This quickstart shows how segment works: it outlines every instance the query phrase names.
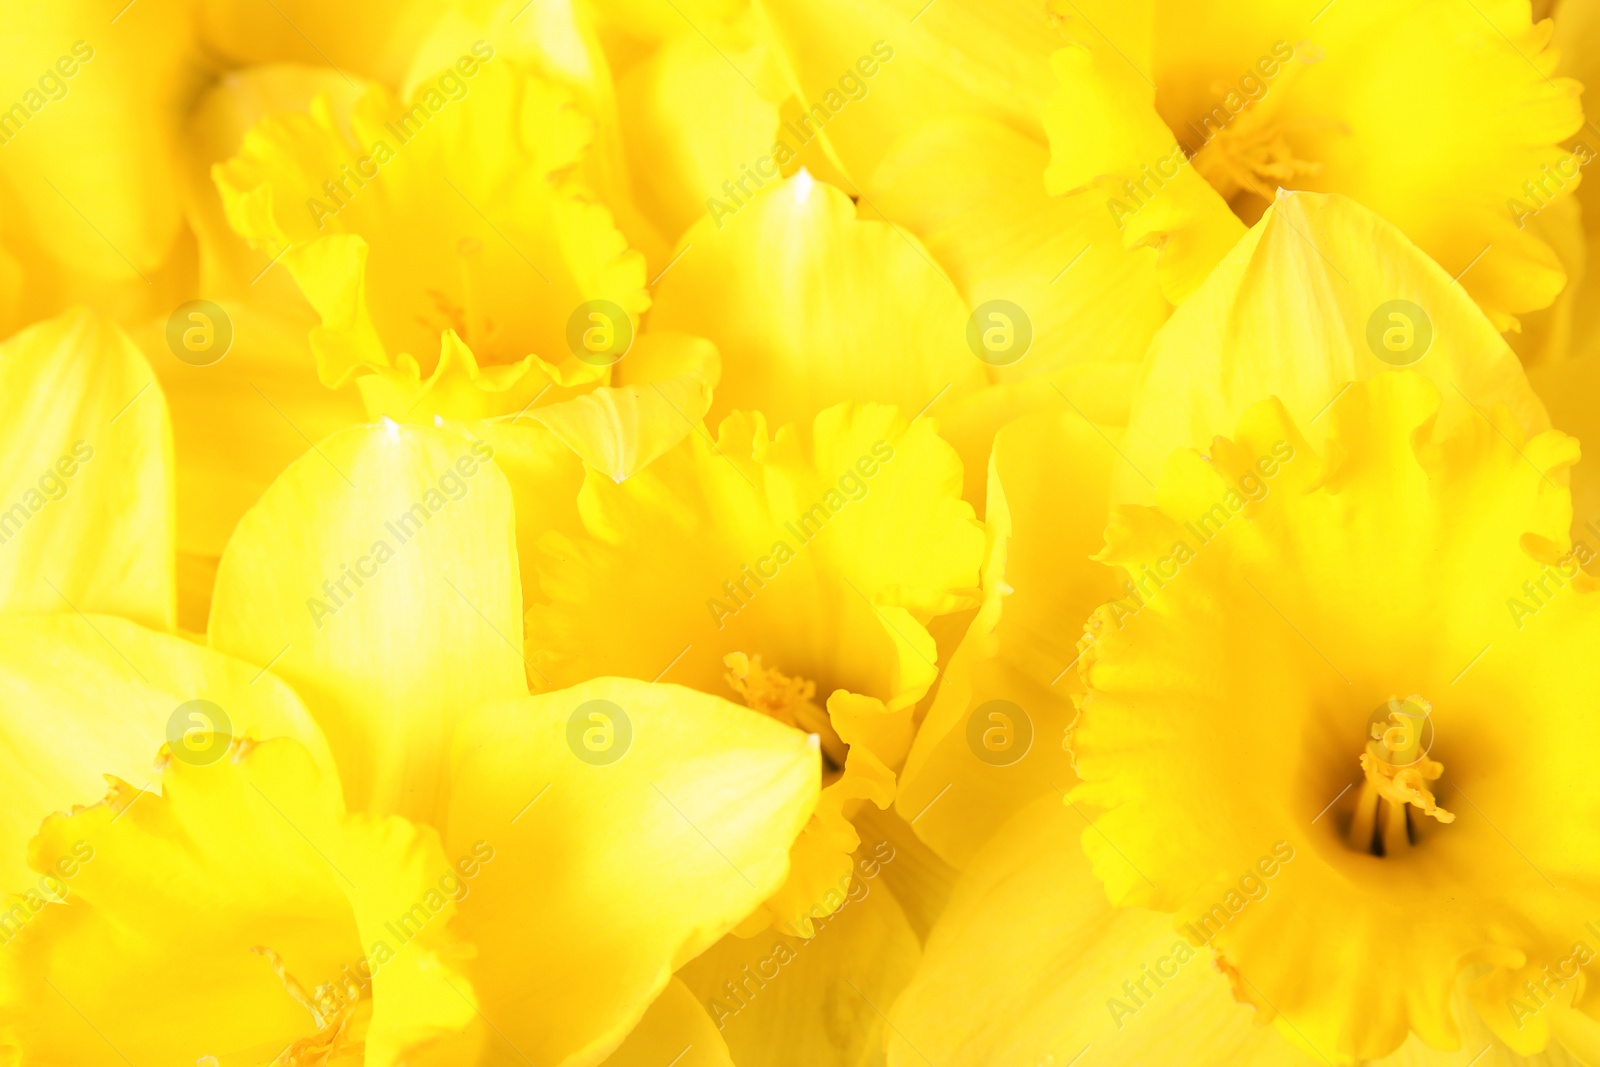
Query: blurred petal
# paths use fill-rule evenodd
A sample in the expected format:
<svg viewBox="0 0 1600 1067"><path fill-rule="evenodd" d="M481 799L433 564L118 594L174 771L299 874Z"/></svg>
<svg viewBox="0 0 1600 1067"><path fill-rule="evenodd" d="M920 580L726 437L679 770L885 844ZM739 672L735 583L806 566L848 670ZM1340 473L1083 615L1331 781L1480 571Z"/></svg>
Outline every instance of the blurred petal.
<svg viewBox="0 0 1600 1067"><path fill-rule="evenodd" d="M955 288L912 237L885 222L858 220L855 207L844 193L803 173L763 191L731 213L701 220L682 238L680 260L661 278L651 319L652 329L671 329L707 337L722 355L722 374L712 408L713 422L736 409L761 411L776 424L810 419L818 410L847 400L891 403L915 414L944 394L946 402L981 387L984 367L965 345L968 311Z"/></svg>
<svg viewBox="0 0 1600 1067"><path fill-rule="evenodd" d="M574 687L478 710L465 720L457 747L448 839L453 849L481 838L497 850L463 903L456 928L479 948L470 970L490 1029L485 1038L499 1055L552 1064L595 1064L617 1047L682 964L725 934L784 880L790 845L817 800L818 752L805 735L728 702L681 687L599 678Z"/></svg>
<svg viewBox="0 0 1600 1067"><path fill-rule="evenodd" d="M1318 417L1348 383L1384 373L1398 360L1412 360L1417 371L1439 384L1445 403L1440 413L1441 431L1464 421L1481 421L1496 404L1505 404L1529 435L1549 427L1549 418L1526 380L1519 362L1472 299L1398 230L1355 202L1336 195L1284 194L1153 340L1122 449L1130 463L1119 467L1113 483L1118 500L1149 501L1166 456L1179 447L1205 449L1215 434L1231 432L1246 408L1270 396L1279 397L1315 448L1329 425ZM1427 346L1420 354L1383 349L1387 329L1410 329L1408 345ZM1410 307L1385 306L1403 299Z"/></svg>
<svg viewBox="0 0 1600 1067"><path fill-rule="evenodd" d="M942 685L920 729L903 774L895 808L945 861L960 868L1010 814L1039 796L1062 796L1075 782L1064 734L1076 714L1069 697L1082 689L1073 667L1083 622L1097 606L1118 596L1117 572L1092 558L1102 549L1112 471L1119 460L1110 436L1074 410L1030 415L1007 426L996 438L990 469L990 553L984 580L986 600L945 670ZM1003 731L992 746L984 741L996 725Z"/></svg>
<svg viewBox="0 0 1600 1067"><path fill-rule="evenodd" d="M444 930L451 906L434 887L446 865L435 833L395 819L367 820L343 814L337 778L319 772L303 747L277 739L257 745L235 743L229 756L202 767L167 759L160 793L142 793L116 780L107 801L48 820L29 850L36 871L60 871L69 893L66 905L47 905L10 945L20 960L0 1023L8 1025L30 1062L86 1064L230 1062L264 1063L280 1055L338 1052L356 1032L364 1035L367 1065L396 1065L411 1045L460 1029L474 1014L468 985L448 960L455 950ZM308 995L335 998L369 954L375 971L368 988L319 1015ZM383 924L409 907L425 908L429 918L411 938L399 939ZM453 996L435 992L445 982L458 988Z"/></svg>
<svg viewBox="0 0 1600 1067"><path fill-rule="evenodd" d="M0 599L8 610L98 612L126 616L157 629L171 629L175 621L172 442L166 403L142 354L120 329L96 312L80 309L31 327L0 344L0 425L4 425L4 473L0 480Z"/></svg>
<svg viewBox="0 0 1600 1067"><path fill-rule="evenodd" d="M804 1067L869 1063L882 1047L886 1031L883 1015L910 979L921 957L918 941L893 893L881 878L868 879L848 868L827 891L845 902L836 906L819 898L812 903L818 915L814 937L800 937L792 930L766 930L748 939L729 935L683 969L682 978L720 1028L739 1067Z"/></svg>
<svg viewBox="0 0 1600 1067"><path fill-rule="evenodd" d="M1111 908L1077 843L1083 820L1049 795L1018 811L978 855L958 884L950 906L927 940L923 967L890 1012L889 1061L891 1067L938 1064L942 1067L988 1067L998 1063L1068 1064L1091 1047L1101 1063L1182 1062L1193 1066L1305 1067L1318 1062L1298 1052L1272 1030L1255 1025L1252 1010L1231 1000L1227 980L1210 966L1209 949L1194 950L1174 931L1170 916L1141 909Z"/></svg>
<svg viewBox="0 0 1600 1067"><path fill-rule="evenodd" d="M34 237L60 266L101 279L137 281L145 284L167 256L180 227L178 159L181 111L195 75L187 0L144 0L133 8L118 0L67 0L63 3L15 9L0 34L0 65L34 82L7 113L5 150L0 155L0 172L12 185Z"/></svg>
<svg viewBox="0 0 1600 1067"><path fill-rule="evenodd" d="M1001 298L1019 305L1032 321L1033 344L1020 361L990 371L997 382L1047 376L1069 364L1091 361L1139 362L1152 336L1172 310L1157 285L1155 249L1122 250L1110 214L1086 197L1049 197L1043 184L1050 153L1043 145L991 120L967 119L929 124L887 154L869 183L873 205L918 235L951 275L970 307Z"/></svg>
<svg viewBox="0 0 1600 1067"><path fill-rule="evenodd" d="M334 763L326 742L294 693L284 683L254 667L180 638L151 631L114 616L11 616L0 620L0 737L0 775L8 784L7 803L0 811L0 889L13 891L29 880L24 863L27 843L47 814L97 800L104 793L106 773L147 788L155 776L151 761L164 741L179 747L190 729L205 729L210 709L185 709L191 701L206 700L220 708L228 721L217 724L220 732L231 737L291 737L304 745L317 765L330 771Z"/></svg>
<svg viewBox="0 0 1600 1067"><path fill-rule="evenodd" d="M668 240L674 240L707 211L708 198L726 196L721 183L741 181L750 165L771 153L778 124L778 107L763 97L727 55L696 32L682 33L628 72L618 86L622 133L629 145L633 180L641 207Z"/></svg>
<svg viewBox="0 0 1600 1067"><path fill-rule="evenodd" d="M884 155L932 116L974 115L989 118L1042 142L1040 111L1051 87L1047 57L1060 43L1041 4L1018 0L942 0L934 5L921 0L821 0L764 0L760 5L773 25L808 123L785 127L783 138L798 147L820 134L855 183L868 180ZM810 133L803 141L795 130Z"/></svg>
<svg viewBox="0 0 1600 1067"><path fill-rule="evenodd" d="M435 430L387 424L338 432L293 464L241 521L219 567L209 633L212 646L277 672L297 688L330 738L352 810L413 813L421 821L440 819L447 796L447 748L457 719L480 704L508 699L527 691L520 649L521 618L511 495L487 444Z"/></svg>
<svg viewBox="0 0 1600 1067"><path fill-rule="evenodd" d="M677 1067L735 1067L726 1045L702 1007L682 981L674 977L621 1046L604 1061L604 1067L661 1067L665 1063Z"/></svg>

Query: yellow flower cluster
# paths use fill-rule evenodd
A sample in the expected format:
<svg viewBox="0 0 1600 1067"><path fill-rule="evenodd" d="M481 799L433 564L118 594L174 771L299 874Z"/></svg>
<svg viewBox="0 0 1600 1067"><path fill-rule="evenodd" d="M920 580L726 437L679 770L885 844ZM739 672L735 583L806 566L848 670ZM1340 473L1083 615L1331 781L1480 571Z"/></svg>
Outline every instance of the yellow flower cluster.
<svg viewBox="0 0 1600 1067"><path fill-rule="evenodd" d="M0 594L0 1067L1087 1067L1600 1066L1600 491L1600 242L1599 127L1584 119L1582 84L1600 81L1600 3L1578 0L408 0L66 0L9 9L0 38Z"/></svg>

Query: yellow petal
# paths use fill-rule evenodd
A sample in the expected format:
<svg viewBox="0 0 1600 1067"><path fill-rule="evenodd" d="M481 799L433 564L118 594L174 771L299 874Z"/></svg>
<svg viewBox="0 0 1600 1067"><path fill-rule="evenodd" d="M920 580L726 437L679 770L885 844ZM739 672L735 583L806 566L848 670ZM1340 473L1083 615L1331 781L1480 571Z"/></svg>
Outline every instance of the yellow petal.
<svg viewBox="0 0 1600 1067"><path fill-rule="evenodd" d="M643 258L628 249L611 216L570 173L590 142L591 126L573 111L564 92L480 43L452 69L418 83L409 109L376 85L357 102L346 135L326 99L313 102L310 114L275 114L250 131L238 156L215 170L231 224L257 246L282 260L324 322L310 337L324 381L333 386L370 369L399 368L417 388L440 364L441 335L452 328L481 367L513 365L535 355L551 365L583 366L569 340L571 321L588 301L605 300L630 318L630 329L646 306ZM523 409L545 384L529 377L517 391L493 377L483 391L500 394L496 414ZM403 419L414 396L376 410ZM447 417L476 418L481 411L437 411Z"/></svg>
<svg viewBox="0 0 1600 1067"><path fill-rule="evenodd" d="M1044 182L1053 195L1079 194L1086 201L1102 208L1120 232L1124 249L1150 246L1159 250L1158 273L1163 293L1174 305L1186 300L1243 232L1243 226L1194 168L1154 109L1156 87L1109 39L1094 31L1078 42L1055 53L1050 60L1058 85L1044 112L1053 155ZM1155 184L1157 194L1142 196L1134 183Z"/></svg>
<svg viewBox="0 0 1600 1067"><path fill-rule="evenodd" d="M1032 344L1019 360L990 367L992 381L1013 381L1049 375L1070 364L1092 360L1137 363L1170 309L1157 284L1154 249L1122 250L1111 218L1102 205L1081 197L1050 197L1042 181L1050 152L1040 143L992 120L966 119L929 124L888 152L867 185L874 206L918 235L947 270L971 308L999 299L1017 304L1030 319Z"/></svg>
<svg viewBox="0 0 1600 1067"><path fill-rule="evenodd" d="M451 845L485 839L496 849L461 907L457 928L479 948L470 970L489 1026L485 1040L500 1054L546 1063L595 1064L616 1047L671 979L674 970L727 932L784 880L790 844L817 801L818 755L804 735L723 700L671 685L599 678L578 686L480 710L464 721L454 766L456 783L447 838Z"/></svg>
<svg viewBox="0 0 1600 1067"><path fill-rule="evenodd" d="M236 742L222 760L202 766L167 758L158 795L115 781L107 801L48 820L29 850L34 869L61 872L68 901L45 906L9 947L18 954L3 1016L28 1060L79 1064L190 1063L212 1055L227 1063L265 1063L296 1045L340 1048L364 1033L368 1063L396 1065L403 1051L424 1040L457 1031L474 1015L470 986L448 960L455 947L445 933L452 904L436 887L451 872L434 833L394 819L371 821L343 814L337 778L319 772L304 748L283 739L254 744ZM401 938L384 925L421 908L412 937ZM325 998L320 1022L292 993ZM456 995L438 995L443 982L458 987Z"/></svg>
<svg viewBox="0 0 1600 1067"><path fill-rule="evenodd" d="M422 821L439 817L447 794L446 751L455 721L476 706L527 692L520 648L520 600L510 493L487 444L441 431L388 424L336 433L294 463L241 521L219 567L209 633L212 646L272 670L295 685L330 738L352 810L415 813Z"/></svg>
<svg viewBox="0 0 1600 1067"><path fill-rule="evenodd" d="M1081 688L1073 673L1079 621L1100 604L1119 595L1116 572L1092 558L1101 547L1112 469L1121 461L1107 432L1072 410L1028 416L1006 427L996 438L991 466L988 518L991 541L984 579L985 602L953 655L906 764L895 808L942 859L960 868L1011 813L1041 795L1060 796L1075 783L1064 735L1075 714L1070 697Z"/></svg>
<svg viewBox="0 0 1600 1067"><path fill-rule="evenodd" d="M579 502L587 535L581 539L547 538L538 563L545 600L529 609L529 656L548 684L561 685L608 673L651 679L670 667L673 678L707 692L728 693L726 655L762 655L773 669L817 683L820 695L843 689L880 700L897 713L910 708L933 681L933 646L918 620L966 606L974 590L982 534L959 494L960 466L926 419L909 425L892 407L843 405L824 412L806 427L787 427L769 436L764 420L736 416L724 421L717 443L698 434L618 486L602 476L589 476Z"/></svg>
<svg viewBox="0 0 1600 1067"><path fill-rule="evenodd" d="M281 682L256 668L180 638L151 631L116 617L66 615L10 616L0 621L0 688L4 693L2 773L10 785L0 833L0 885L14 891L33 880L24 867L25 846L47 814L96 800L104 791L104 774L110 773L144 788L154 780L151 759L164 741L198 761L208 759L215 747L192 730L207 730L210 718L225 737L292 737L306 747L319 767L334 766L326 743L294 693Z"/></svg>
<svg viewBox="0 0 1600 1067"><path fill-rule="evenodd" d="M742 181L748 168L771 152L778 123L778 107L763 97L743 73L746 66L697 33L685 31L624 74L617 88L622 135L627 139L634 183L642 211L655 221L660 232L673 241L708 210L708 199L726 196L721 183Z"/></svg>
<svg viewBox="0 0 1600 1067"><path fill-rule="evenodd" d="M539 577L534 562L538 557L538 543L549 529L574 537L583 531L576 501L585 478L585 465L578 455L549 428L523 415L498 417L473 424L472 428L494 451L495 463L504 473L511 490L515 512L515 532L518 561L525 561L522 570L523 604L537 602Z"/></svg>
<svg viewBox="0 0 1600 1067"><path fill-rule="evenodd" d="M1113 495L1122 500L1149 500L1167 454L1180 447L1204 448L1215 434L1229 432L1247 407L1268 397L1278 396L1314 445L1322 440L1329 423L1322 413L1344 387L1406 363L1438 384L1446 400L1440 416L1445 427L1477 422L1498 404L1506 405L1526 432L1536 432L1550 425L1516 358L1477 306L1444 271L1387 222L1345 197L1298 193L1282 196L1153 340L1122 448L1129 462L1117 470Z"/></svg>
<svg viewBox="0 0 1600 1067"><path fill-rule="evenodd" d="M801 937L791 930L766 930L751 938L726 937L683 969L681 976L710 1018L716 1021L739 1067L806 1067L817 1064L855 1064L867 1062L881 1049L887 1031L884 1016L917 967L921 946L881 872L892 869L896 858L891 848L876 857L869 846L826 890L840 905L819 896L813 903L817 917L814 937Z"/></svg>
<svg viewBox="0 0 1600 1067"><path fill-rule="evenodd" d="M706 1013L683 982L675 977L651 1005L648 1011L621 1046L604 1061L604 1067L657 1067L668 1063L685 1067L735 1067L725 1043Z"/></svg>
<svg viewBox="0 0 1600 1067"><path fill-rule="evenodd" d="M202 0L197 4L200 30L205 45L224 57L230 66L247 68L274 62L292 62L315 66L330 66L353 77L364 77L391 83L400 81L420 40L439 16L440 5L421 0L403 0L397 3L359 2L332 7L307 0L275 0L275 5L259 6L244 0Z"/></svg>
<svg viewBox="0 0 1600 1067"><path fill-rule="evenodd" d="M6 100L8 120L0 169L18 200L33 237L62 268L97 279L129 280L148 290L151 277L167 257L180 228L178 167L180 119L186 94L193 33L182 0L159 0L125 12L105 0L72 0L66 3L18 12L0 43L0 64L18 74Z"/></svg>
<svg viewBox="0 0 1600 1067"><path fill-rule="evenodd" d="M160 630L175 625L172 440L165 401L142 354L120 329L96 312L80 309L30 327L0 345L0 405L4 406L4 476L0 480L0 596L8 610L100 612L125 616Z"/></svg>
<svg viewBox="0 0 1600 1067"><path fill-rule="evenodd" d="M713 421L736 409L763 411L776 424L812 418L821 409L847 400L891 403L916 413L942 395L947 402L983 385L983 365L965 345L968 312L955 288L912 237L884 222L858 220L855 206L844 193L803 173L766 189L730 216L702 219L682 238L682 258L661 277L651 327L706 336L721 352L723 367L712 410Z"/></svg>
<svg viewBox="0 0 1600 1067"><path fill-rule="evenodd" d="M721 370L716 348L701 338L654 330L642 336L623 362L630 365L626 381L614 387L603 386L581 396L532 409L527 416L547 427L593 468L619 482L650 463L693 432L711 406L713 389Z"/></svg>
<svg viewBox="0 0 1600 1067"><path fill-rule="evenodd" d="M919 0L870 0L866 3L777 1L761 4L773 26L804 116L784 126L779 139L796 150L820 135L853 182L864 183L899 138L913 132L930 116L975 115L989 118L1042 141L1038 112L1050 90L1048 55L1059 44L1042 5L964 0L928 6Z"/></svg>
<svg viewBox="0 0 1600 1067"><path fill-rule="evenodd" d="M1191 947L1159 912L1109 907L1076 842L1084 821L1052 795L1019 810L973 860L927 942L923 966L890 1013L889 1062L892 1067L934 1063L947 1067L981 1067L1001 1063L1067 1065L1087 1051L1102 1062L1305 1067L1318 1062L1295 1051L1270 1030L1255 1025L1250 1010L1231 1001L1227 981L1212 968L1209 949Z"/></svg>
<svg viewBox="0 0 1600 1067"><path fill-rule="evenodd" d="M330 390L318 381L313 357L306 343L307 321L302 317L277 313L268 301L217 301L232 327L233 343L221 360L202 366L187 364L166 350L165 320L140 333L140 341L156 354L154 365L171 414L177 467L177 543L180 551L216 560L240 518L284 469L314 442L364 419L364 409L354 388Z"/></svg>

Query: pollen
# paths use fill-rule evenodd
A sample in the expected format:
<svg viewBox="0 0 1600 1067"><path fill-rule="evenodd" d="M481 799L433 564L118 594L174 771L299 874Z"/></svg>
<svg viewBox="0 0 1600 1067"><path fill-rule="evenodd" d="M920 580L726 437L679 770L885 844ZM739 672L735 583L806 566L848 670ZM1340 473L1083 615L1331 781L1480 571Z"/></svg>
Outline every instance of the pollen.
<svg viewBox="0 0 1600 1067"><path fill-rule="evenodd" d="M733 652L724 657L727 683L751 708L779 721L816 736L828 763L836 770L843 767L848 748L834 730L826 710L815 703L816 682L807 679L787 676L775 668L763 666L760 655Z"/></svg>
<svg viewBox="0 0 1600 1067"><path fill-rule="evenodd" d="M1308 119L1251 124L1241 123L1221 130L1192 158L1196 169L1216 191L1231 203L1241 193L1251 194L1266 204L1273 202L1277 187L1292 186L1303 178L1315 177L1322 171L1322 164L1297 157L1287 134L1310 129L1326 129L1329 124Z"/></svg>
<svg viewBox="0 0 1600 1067"><path fill-rule="evenodd" d="M1364 775L1347 839L1353 847L1377 856L1393 855L1418 841L1417 812L1448 825L1456 816L1438 805L1431 784L1442 778L1443 764L1427 756L1421 729L1433 709L1422 697L1413 695L1404 701L1390 699L1387 718L1371 724L1369 740L1359 758Z"/></svg>
<svg viewBox="0 0 1600 1067"><path fill-rule="evenodd" d="M298 1040L282 1050L271 1062L270 1067L325 1067L344 1046L362 991L356 982L323 984L311 994L288 970L280 955L272 949L256 945L250 951L265 958L289 996L312 1016L315 1032L309 1036Z"/></svg>

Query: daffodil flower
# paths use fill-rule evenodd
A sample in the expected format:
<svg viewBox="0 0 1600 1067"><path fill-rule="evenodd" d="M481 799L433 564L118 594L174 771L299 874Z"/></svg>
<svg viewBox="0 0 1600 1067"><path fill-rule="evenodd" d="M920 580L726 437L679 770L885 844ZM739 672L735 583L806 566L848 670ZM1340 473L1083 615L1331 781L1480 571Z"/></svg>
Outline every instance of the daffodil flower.
<svg viewBox="0 0 1600 1067"><path fill-rule="evenodd" d="M1532 23L1526 6L1387 5L1358 2L1297 9L1238 9L1224 16L1178 4L1139 5L1112 12L1109 5L1057 5L1072 44L1051 57L1059 86L1044 114L1053 154L1045 180L1054 194L1082 192L1110 210L1126 246L1161 245L1163 289L1176 304L1187 297L1282 188L1343 193L1384 216L1461 282L1502 330L1514 327L1517 315L1548 307L1566 283L1567 272L1551 243L1522 223L1543 204L1571 194L1577 183L1570 152L1561 145L1582 126L1578 82L1554 76L1551 22Z"/></svg>
<svg viewBox="0 0 1600 1067"><path fill-rule="evenodd" d="M1587 1041L1589 1007L1569 961L1595 911L1586 859L1591 852L1582 645L1596 621L1591 585L1568 566L1570 499L1554 478L1577 457L1574 441L1551 431L1528 440L1505 408L1446 429L1437 387L1407 370L1353 385L1332 408L1325 445L1314 448L1277 401L1252 407L1232 439L1217 438L1206 458L1184 449L1167 462L1156 507L1119 509L1108 531L1104 558L1137 577L1138 594L1100 607L1089 625L1079 670L1087 687L1070 741L1081 783L1069 793L1070 813L1049 796L1022 810L977 858L928 949L928 964L898 1007L890 1063L915 1062L918 1050L944 1063L1067 1062L1085 1047L1132 1060L1172 1058L1181 1018L1184 1062L1340 1062L1429 1055L1422 1047L1531 1056L1558 1040ZM1419 722L1420 754L1393 745L1399 708ZM1076 836L1113 906L1107 911L1072 847ZM1278 1030L1252 1028L1228 993ZM1011 995L1004 1025L981 1005ZM1403 775L1428 782L1426 791L1390 788ZM955 975L994 974L978 992Z"/></svg>
<svg viewBox="0 0 1600 1067"><path fill-rule="evenodd" d="M1327 411L1351 382L1390 373L1401 360L1436 382L1443 395L1440 424L1450 428L1482 421L1482 413L1504 406L1528 435L1549 429L1550 421L1511 350L1472 300L1394 228L1344 196L1300 193L1281 197L1153 340L1124 430L1098 423L1081 407L1035 412L1005 425L995 437L989 468L986 521L991 541L984 574L985 601L953 655L905 765L895 806L909 820L937 797L944 798L916 820L917 834L945 860L962 868L1008 815L1039 797L1068 791L1074 779L1061 739L1072 718L1080 652L1073 637L1081 619L1107 599L1127 597L1138 577L1095 561L1111 502L1151 502L1165 457L1179 448L1202 448L1260 401L1276 395L1319 448L1329 425ZM998 711L1031 742L982 759L969 742L971 723ZM1382 343L1392 313L1410 326L1409 349L1393 352Z"/></svg>
<svg viewBox="0 0 1600 1067"><path fill-rule="evenodd" d="M652 1025L634 1046L679 1033L672 999L651 1010L679 962L707 948L786 882L790 846L816 805L818 750L802 733L715 697L668 685L600 678L533 697L526 688L511 491L484 444L443 430L383 424L336 433L290 467L246 517L222 561L207 647L103 615L7 616L4 664L7 763L21 788L6 806L6 840L15 851L48 815L28 849L26 876L8 854L6 949L0 967L0 1046L30 1062L333 1062L359 1055L369 1064L536 1056L540 1062L598 1063L651 1011ZM612 758L597 758L572 725L597 706L627 735ZM123 380L103 375L82 405L63 404L46 430L71 434ZM93 804L99 773L111 772L111 793ZM111 345L96 360L138 359Z"/></svg>
<svg viewBox="0 0 1600 1067"><path fill-rule="evenodd" d="M736 414L723 421L716 441L697 435L620 484L591 473L580 496L584 536L546 535L537 566L545 602L530 607L528 649L538 680L554 687L604 675L673 680L699 691L740 700L763 714L815 736L822 755L819 807L794 847L791 876L743 933L777 933L837 946L804 950L820 959L790 997L759 998L750 1016L727 1022L741 1007L722 987L756 949L771 954L772 940L733 941L685 975L726 1035L734 1054L764 1047L775 1027L797 1035L812 1025L800 1006L814 1003L826 982L838 990L840 969L860 983L868 1000L892 997L915 960L916 939L887 881L871 888L871 904L849 903L864 840L858 814L868 801L881 810L893 803L896 773L911 742L913 709L937 677L938 653L926 623L972 603L983 534L959 496L960 463L925 418L908 423L896 409L879 405L844 405L827 409L806 425L770 431L763 416ZM834 1056L864 1049L868 1027L846 1026L822 1042ZM862 1001L829 993L827 1012L871 1013ZM814 926L838 911L861 932L848 936ZM855 972L853 944L876 944L873 963Z"/></svg>

